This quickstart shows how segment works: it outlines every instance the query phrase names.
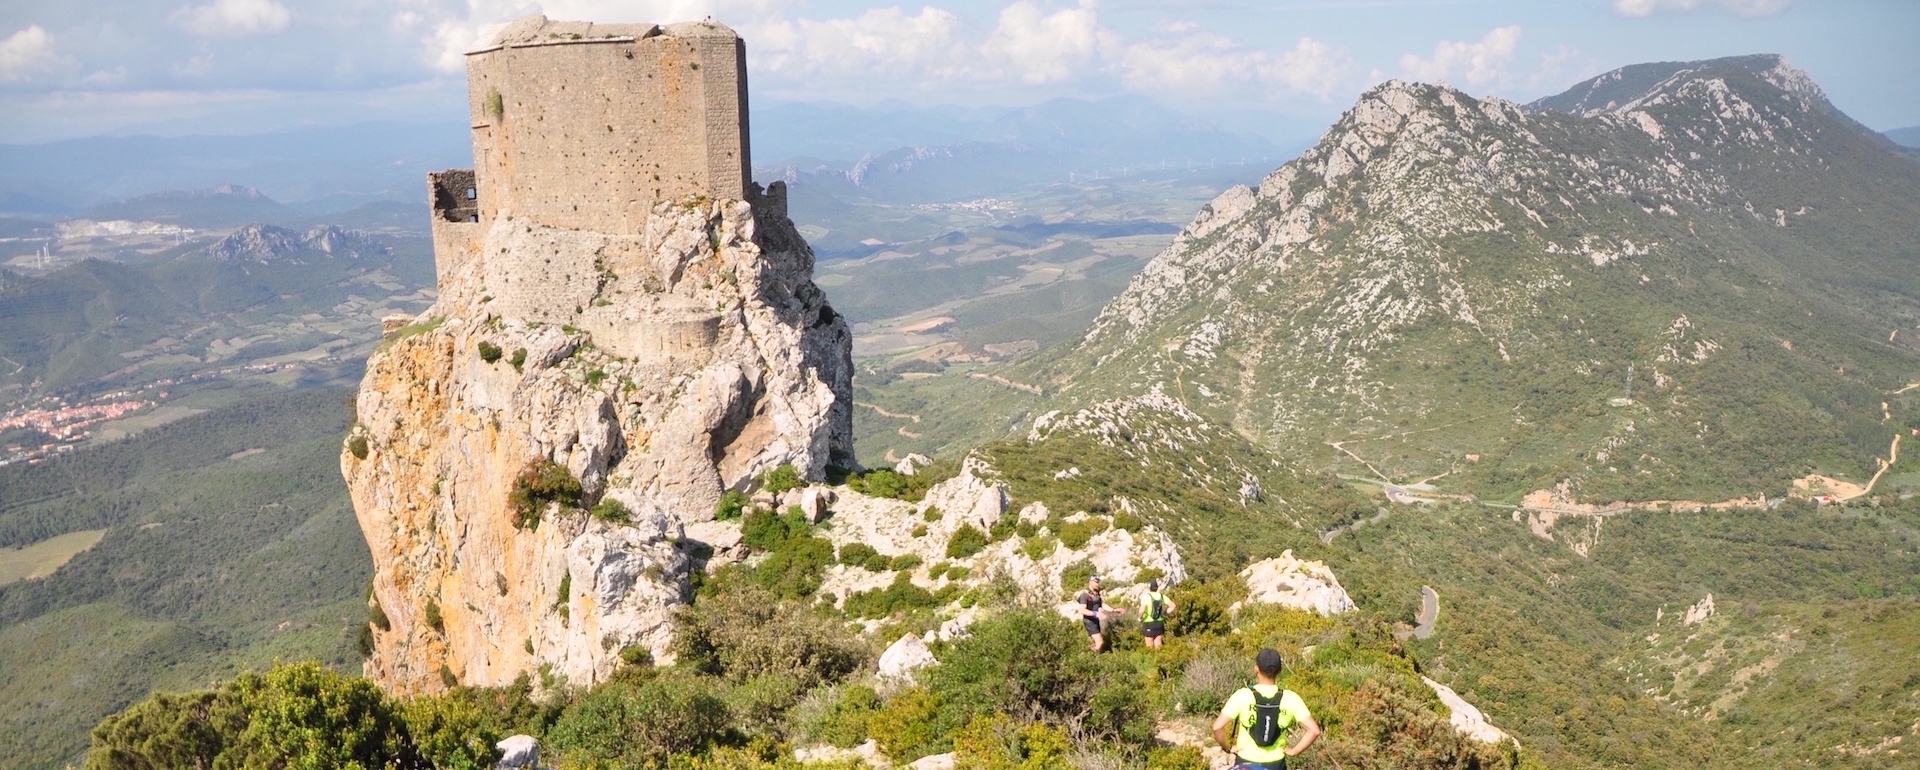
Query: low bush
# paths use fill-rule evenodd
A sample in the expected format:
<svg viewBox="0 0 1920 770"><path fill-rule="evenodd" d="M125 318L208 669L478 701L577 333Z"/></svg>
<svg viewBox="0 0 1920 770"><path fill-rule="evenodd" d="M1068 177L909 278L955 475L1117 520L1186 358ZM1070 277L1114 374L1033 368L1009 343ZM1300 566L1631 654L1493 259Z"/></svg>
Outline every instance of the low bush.
<svg viewBox="0 0 1920 770"><path fill-rule="evenodd" d="M1112 516L1112 528L1132 532L1140 531L1144 527L1144 523L1138 515L1124 511L1117 511Z"/></svg>
<svg viewBox="0 0 1920 770"><path fill-rule="evenodd" d="M941 710L941 702L924 687L912 687L896 695L868 718L868 733L886 755L897 763L906 763L927 755L941 753L948 747L944 740L946 732L937 723Z"/></svg>
<svg viewBox="0 0 1920 770"><path fill-rule="evenodd" d="M369 456L370 450L369 442L365 435L356 434L349 438L348 443L349 452L358 460L364 460Z"/></svg>
<svg viewBox="0 0 1920 770"><path fill-rule="evenodd" d="M955 765L973 770L1048 770L1069 766L1068 755L1073 745L1067 734L1058 728L1042 723L1017 724L1003 713L977 715L953 737Z"/></svg>
<svg viewBox="0 0 1920 770"><path fill-rule="evenodd" d="M1096 574L1094 566L1084 558L1064 568L1060 577L1060 586L1065 593L1070 596L1082 590L1090 578Z"/></svg>
<svg viewBox="0 0 1920 770"><path fill-rule="evenodd" d="M527 359L527 350L524 348L516 348L510 357L509 362L517 372L523 371L524 365Z"/></svg>
<svg viewBox="0 0 1920 770"><path fill-rule="evenodd" d="M841 546L838 555L839 563L850 566L857 566L865 564L872 557L877 555L877 551L869 545L857 542Z"/></svg>
<svg viewBox="0 0 1920 770"><path fill-rule="evenodd" d="M497 345L488 341L483 340L478 343L477 348L479 356L485 363L491 364L497 362L503 356L503 350Z"/></svg>
<svg viewBox="0 0 1920 770"><path fill-rule="evenodd" d="M889 565L889 569L897 571L909 571L914 569L922 564L922 560L919 556L911 554L903 554L892 559Z"/></svg>
<svg viewBox="0 0 1920 770"><path fill-rule="evenodd" d="M1085 546L1094 533L1086 521L1067 523L1061 526L1058 532L1058 536L1061 543L1070 549L1078 549Z"/></svg>
<svg viewBox="0 0 1920 770"><path fill-rule="evenodd" d="M700 752L724 736L730 724L726 705L711 693L711 685L697 677L684 675L662 675L640 683L617 679L588 691L582 699L567 710L546 735L542 753L549 752L565 767L607 767L666 768L670 755Z"/></svg>
<svg viewBox="0 0 1920 770"><path fill-rule="evenodd" d="M866 570L872 572L885 572L891 567L892 559L883 554L875 553L866 558L861 565Z"/></svg>
<svg viewBox="0 0 1920 770"><path fill-rule="evenodd" d="M628 508L618 500L611 497L604 497L588 511L594 518L608 523L623 524L630 522L631 514Z"/></svg>
<svg viewBox="0 0 1920 770"><path fill-rule="evenodd" d="M970 557L985 549L990 542L986 534L970 524L963 524L949 539L945 553L946 557L950 559L960 559Z"/></svg>
<svg viewBox="0 0 1920 770"><path fill-rule="evenodd" d="M747 514L742 524L742 542L751 547L770 551L776 549L788 539L808 536L811 528L803 514L794 513L780 514L756 508Z"/></svg>
<svg viewBox="0 0 1920 770"><path fill-rule="evenodd" d="M1167 633L1179 637L1190 637L1208 635L1223 635L1231 631L1231 620L1227 611L1231 604L1245 598L1246 590L1237 578L1203 582L1187 581L1174 587L1168 596L1179 609L1167 618Z"/></svg>
<svg viewBox="0 0 1920 770"><path fill-rule="evenodd" d="M848 596L844 604L844 610L850 616L860 618L884 618L899 612L933 607L943 603L936 594L912 583L908 573L900 572L887 588L857 592Z"/></svg>
<svg viewBox="0 0 1920 770"><path fill-rule="evenodd" d="M577 507L584 491L580 482L566 467L547 459L543 458L529 463L514 479L508 496L509 508L515 513L515 525L519 528L537 527L541 514L549 503L557 503L564 507Z"/></svg>
<svg viewBox="0 0 1920 770"><path fill-rule="evenodd" d="M976 713L1005 713L1024 720L1080 725L1091 737L1144 743L1151 740L1153 725L1145 678L1120 656L1098 656L1088 650L1081 629L1051 612L1019 608L976 623L970 636L955 643L929 677L929 688L940 695L944 724L961 725Z"/></svg>
<svg viewBox="0 0 1920 770"><path fill-rule="evenodd" d="M750 499L743 493L736 491L729 491L724 493L716 508L715 515L716 519L723 521L739 519L750 503Z"/></svg>
<svg viewBox="0 0 1920 770"><path fill-rule="evenodd" d="M673 643L678 665L740 683L765 675L780 675L793 679L804 689L841 680L873 657L863 638L849 635L841 624L809 611L803 603L782 601L765 589L748 586L699 601L676 614L677 631Z"/></svg>
<svg viewBox="0 0 1920 770"><path fill-rule="evenodd" d="M437 631L444 631L444 621L442 616L440 607L436 600L429 599L425 609L425 619L428 625Z"/></svg>
<svg viewBox="0 0 1920 770"><path fill-rule="evenodd" d="M916 492L913 482L914 477L903 475L889 469L878 469L850 478L848 482L849 487L854 491L872 496L906 500ZM918 491L924 495L924 487Z"/></svg>
<svg viewBox="0 0 1920 770"><path fill-rule="evenodd" d="M808 484L799 474L792 464L783 464L763 474L759 479L761 490L772 494L778 495L790 490L804 487Z"/></svg>
<svg viewBox="0 0 1920 770"><path fill-rule="evenodd" d="M1021 547L1021 552L1029 558L1035 561L1041 560L1049 556L1055 551L1059 541L1052 536L1043 534L1032 537L1026 538Z"/></svg>

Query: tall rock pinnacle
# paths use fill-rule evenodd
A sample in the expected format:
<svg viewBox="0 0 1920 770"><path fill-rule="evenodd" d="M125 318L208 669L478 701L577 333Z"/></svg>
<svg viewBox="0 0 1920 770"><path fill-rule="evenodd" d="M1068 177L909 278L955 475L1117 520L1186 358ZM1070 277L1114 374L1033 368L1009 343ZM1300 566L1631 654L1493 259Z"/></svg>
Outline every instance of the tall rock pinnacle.
<svg viewBox="0 0 1920 770"><path fill-rule="evenodd" d="M682 525L712 518L723 491L744 488L759 473L788 462L813 479L852 460L850 333L812 281L813 253L786 216L784 184L763 191L748 178L744 48L732 31L711 22L668 26L558 23L533 16L508 26L493 43L468 55L476 169L436 173L430 178L439 298L432 310L389 337L370 359L340 462L374 559L375 649L365 671L392 691L433 691L452 684L499 685L541 669L582 685L606 678L628 647L667 656L672 610L682 603L699 546L683 538Z"/></svg>

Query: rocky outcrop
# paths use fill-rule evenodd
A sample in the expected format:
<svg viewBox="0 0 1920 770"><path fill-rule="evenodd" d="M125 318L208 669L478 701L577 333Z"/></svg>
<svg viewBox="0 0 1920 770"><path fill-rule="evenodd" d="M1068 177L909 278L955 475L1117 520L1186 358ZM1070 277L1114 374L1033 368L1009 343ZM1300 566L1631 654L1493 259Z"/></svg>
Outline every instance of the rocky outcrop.
<svg viewBox="0 0 1920 770"><path fill-rule="evenodd" d="M395 692L433 691L452 683L500 686L529 671L549 671L580 685L604 679L631 645L667 659L671 611L682 603L695 552L683 533L711 520L722 491L746 489L757 474L787 463L813 479L851 460L850 332L811 281L812 253L788 219L778 191L749 201L696 200L659 204L643 233L631 237L549 228L505 216L493 222L463 259L442 272L438 303L416 323L393 334L370 358L341 462L375 565L373 599L385 617L365 672Z"/></svg>
<svg viewBox="0 0 1920 770"><path fill-rule="evenodd" d="M1450 711L1449 722L1460 733L1472 739L1487 743L1498 743L1513 739L1509 734L1488 722L1482 713L1449 687L1423 676L1422 681L1433 690L1438 698Z"/></svg>
<svg viewBox="0 0 1920 770"><path fill-rule="evenodd" d="M878 676L882 679L909 682L913 681L913 671L933 665L938 662L920 637L909 634L902 637L883 652L877 662Z"/></svg>
<svg viewBox="0 0 1920 770"><path fill-rule="evenodd" d="M1253 563L1239 573L1250 591L1246 602L1258 604L1276 604L1295 609L1306 610L1329 616L1354 610L1355 605L1334 574L1323 562L1296 559L1289 548L1278 557Z"/></svg>

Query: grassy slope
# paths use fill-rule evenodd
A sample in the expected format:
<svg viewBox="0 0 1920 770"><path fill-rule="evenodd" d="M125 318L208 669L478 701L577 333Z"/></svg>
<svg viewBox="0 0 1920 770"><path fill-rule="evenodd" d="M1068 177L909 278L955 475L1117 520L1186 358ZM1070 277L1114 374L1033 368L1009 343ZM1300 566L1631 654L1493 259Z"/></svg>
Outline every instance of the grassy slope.
<svg viewBox="0 0 1920 770"><path fill-rule="evenodd" d="M0 765L25 768L56 767L79 756L91 725L155 688L182 689L282 660L317 658L339 668L356 664L352 633L364 618L361 596L372 565L336 471L340 436L347 426L346 391L335 389L278 395L221 409L45 465L0 469L0 486L43 491L40 501L0 513L0 530L17 535L80 519L109 529L104 540L50 577L0 587L0 698L27 706L3 715ZM252 447L268 451L232 460L227 456Z"/></svg>

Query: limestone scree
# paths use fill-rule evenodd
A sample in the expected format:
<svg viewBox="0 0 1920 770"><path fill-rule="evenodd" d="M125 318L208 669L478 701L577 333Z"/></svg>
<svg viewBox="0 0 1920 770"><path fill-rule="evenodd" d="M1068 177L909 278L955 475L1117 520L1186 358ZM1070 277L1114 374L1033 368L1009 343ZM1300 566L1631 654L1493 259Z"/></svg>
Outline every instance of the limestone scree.
<svg viewBox="0 0 1920 770"><path fill-rule="evenodd" d="M370 358L340 462L376 566L370 605L376 647L365 673L396 693L435 691L454 684L503 685L524 674L587 684L606 678L627 650L668 658L672 611L687 599L687 576L707 550L684 536L684 525L709 520L723 491L749 487L755 475L787 462L815 480L831 465L851 465L851 336L812 280L813 254L787 217L783 184L763 191L748 179L743 45L730 29L711 23L668 26L555 23L536 17L514 23L469 59L476 167L430 175L439 295L433 308L389 336Z"/></svg>

